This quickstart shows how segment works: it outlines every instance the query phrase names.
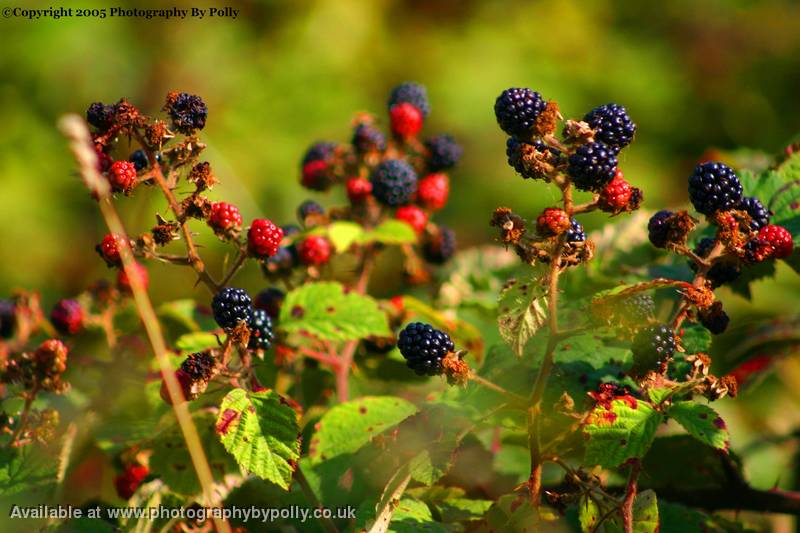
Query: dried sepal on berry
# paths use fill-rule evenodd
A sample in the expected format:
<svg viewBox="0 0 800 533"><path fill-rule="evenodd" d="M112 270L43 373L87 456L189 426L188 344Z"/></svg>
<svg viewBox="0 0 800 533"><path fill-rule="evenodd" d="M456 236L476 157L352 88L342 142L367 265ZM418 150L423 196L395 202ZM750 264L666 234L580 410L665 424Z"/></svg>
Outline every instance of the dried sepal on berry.
<svg viewBox="0 0 800 533"><path fill-rule="evenodd" d="M464 386L469 380L471 369L464 359L466 351L460 350L457 352L450 352L441 362L442 371L446 378L449 385L453 385Z"/></svg>
<svg viewBox="0 0 800 533"><path fill-rule="evenodd" d="M164 219L160 214L156 214L157 223L151 230L153 242L159 246L164 246L175 240L179 240L180 226L177 222Z"/></svg>
<svg viewBox="0 0 800 533"><path fill-rule="evenodd" d="M491 226L500 228L501 240L505 246L518 244L526 232L525 222L521 217L513 213L510 208L500 207L495 209L490 222Z"/></svg>
<svg viewBox="0 0 800 533"><path fill-rule="evenodd" d="M562 133L565 142L569 144L575 144L580 145L594 142L594 131L589 124L583 121L579 121L568 119L565 123Z"/></svg>
<svg viewBox="0 0 800 533"><path fill-rule="evenodd" d="M536 117L534 127L533 129L535 134L541 137L545 137L553 134L556 130L558 122L563 119L556 101L549 101L542 112Z"/></svg>
<svg viewBox="0 0 800 533"><path fill-rule="evenodd" d="M195 185L197 192L200 192L212 189L214 185L218 182L209 162L204 161L198 163L193 166L187 177L187 180Z"/></svg>

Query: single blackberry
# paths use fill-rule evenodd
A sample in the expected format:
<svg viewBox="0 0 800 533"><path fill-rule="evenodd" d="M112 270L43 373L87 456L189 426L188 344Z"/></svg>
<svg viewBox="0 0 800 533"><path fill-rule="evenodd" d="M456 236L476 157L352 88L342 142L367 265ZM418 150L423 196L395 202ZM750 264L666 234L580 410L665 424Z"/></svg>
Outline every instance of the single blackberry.
<svg viewBox="0 0 800 533"><path fill-rule="evenodd" d="M633 366L632 370L635 375L642 375L651 370L656 370L658 366L668 361L676 349L676 341L672 330L667 324L660 324L642 328L635 337L631 348L633 353Z"/></svg>
<svg viewBox="0 0 800 533"><path fill-rule="evenodd" d="M113 125L115 117L115 107L112 105L107 105L100 102L95 102L88 107L86 113L86 119L89 124L101 132L105 132Z"/></svg>
<svg viewBox="0 0 800 533"><path fill-rule="evenodd" d="M752 264L759 263L769 258L773 255L773 247L768 242L758 237L756 237L745 243L744 250L744 254L743 258L746 263Z"/></svg>
<svg viewBox="0 0 800 533"><path fill-rule="evenodd" d="M566 232L565 238L567 243L582 242L586 241L586 235L584 229L580 223L573 217L570 221L570 228Z"/></svg>
<svg viewBox="0 0 800 533"><path fill-rule="evenodd" d="M510 135L524 140L530 138L538 116L546 109L546 103L539 93L527 88L510 88L505 90L497 97L494 108L497 122L501 129Z"/></svg>
<svg viewBox="0 0 800 533"><path fill-rule="evenodd" d="M437 232L424 242L422 249L425 260L433 264L445 264L455 253L457 248L455 232L448 227L439 225Z"/></svg>
<svg viewBox="0 0 800 533"><path fill-rule="evenodd" d="M719 210L729 210L738 205L742 199L742 186L734 171L730 167L718 162L705 162L697 165L688 180L688 186L690 200L697 211L706 215L710 215Z"/></svg>
<svg viewBox="0 0 800 533"><path fill-rule="evenodd" d="M134 151L129 157L127 161L132 162L137 172L145 169L149 166L149 161L145 152L142 149Z"/></svg>
<svg viewBox="0 0 800 533"><path fill-rule="evenodd" d="M653 215L648 222L648 234L650 242L657 248L665 248L667 244L670 228L669 220L673 217L674 213L668 210L661 210Z"/></svg>
<svg viewBox="0 0 800 533"><path fill-rule="evenodd" d="M370 123L362 122L354 127L353 136L351 142L357 153L362 154L372 152L382 152L386 147L386 140L382 131Z"/></svg>
<svg viewBox="0 0 800 533"><path fill-rule="evenodd" d="M51 311L50 316L51 321L56 330L63 335L72 335L76 334L82 330L84 325L85 315L81 305L77 300L65 299L58 301Z"/></svg>
<svg viewBox="0 0 800 533"><path fill-rule="evenodd" d="M623 300L620 309L623 321L632 325L641 325L645 324L655 316L655 302L651 295L643 293L638 293Z"/></svg>
<svg viewBox="0 0 800 533"><path fill-rule="evenodd" d="M761 202L757 197L744 197L737 208L747 212L751 218L750 228L755 231L756 231L769 224L771 213Z"/></svg>
<svg viewBox="0 0 800 533"><path fill-rule="evenodd" d="M715 302L710 308L699 312L700 323L713 334L716 335L723 333L727 329L730 319L726 312L722 308L722 304L719 302Z"/></svg>
<svg viewBox="0 0 800 533"><path fill-rule="evenodd" d="M254 308L266 311L267 313L273 321L277 320L280 314L280 310L285 299L285 293L281 290L275 287L271 287L261 291L256 297L254 303Z"/></svg>
<svg viewBox="0 0 800 533"><path fill-rule="evenodd" d="M311 266L321 266L327 263L330 259L332 251L332 247L330 241L322 235L309 235L297 244L297 254L299 259L303 264Z"/></svg>
<svg viewBox="0 0 800 533"><path fill-rule="evenodd" d="M598 200L598 206L603 212L617 213L630 208L630 201L633 196L634 190L628 182L622 177L622 173L618 170L614 179L605 186L600 193Z"/></svg>
<svg viewBox="0 0 800 533"><path fill-rule="evenodd" d="M183 92L179 93L170 93L167 98L165 109L172 120L173 127L179 132L190 136L195 130L202 130L205 126L208 113L208 109L201 97L187 93Z"/></svg>
<svg viewBox="0 0 800 533"><path fill-rule="evenodd" d="M215 360L208 352L200 352L191 354L181 364L180 368L193 382L204 381L208 381L211 377L213 373L215 365Z"/></svg>
<svg viewBox="0 0 800 533"><path fill-rule="evenodd" d="M417 190L417 175L413 168L406 161L397 159L391 159L381 162L373 171L370 178L372 186L372 194L380 203L392 207L408 204Z"/></svg>
<svg viewBox="0 0 800 533"><path fill-rule="evenodd" d="M5 338L10 338L13 333L14 327L16 323L15 304L12 300L4 299L0 299L0 337Z"/></svg>
<svg viewBox="0 0 800 533"><path fill-rule="evenodd" d="M426 140L424 144L428 151L427 164L428 168L431 172L435 172L451 168L457 164L463 154L463 148L458 144L452 136L444 134Z"/></svg>
<svg viewBox="0 0 800 533"><path fill-rule="evenodd" d="M391 110L395 106L403 103L407 103L413 105L422 114L423 118L428 116L430 112L430 106L426 88L422 85L412 82L404 82L392 89L388 102L388 109Z"/></svg>
<svg viewBox="0 0 800 533"><path fill-rule="evenodd" d="M569 156L568 165L568 173L578 189L598 192L615 178L618 162L616 156L608 146L600 142L593 142L579 146L573 154Z"/></svg>
<svg viewBox="0 0 800 533"><path fill-rule="evenodd" d="M422 206L431 210L438 210L443 208L447 203L449 197L450 187L449 179L447 175L442 173L434 173L426 176L418 181L417 202Z"/></svg>
<svg viewBox="0 0 800 533"><path fill-rule="evenodd" d="M418 322L414 322L409 324L400 332L397 345L401 353L407 362L407 366L419 375L437 375L442 373L442 361L447 354L455 350L455 346L449 335L434 328L430 325Z"/></svg>
<svg viewBox="0 0 800 533"><path fill-rule="evenodd" d="M314 161L327 160L333 157L336 147L335 143L323 141L319 141L310 146L305 153L302 159L302 166Z"/></svg>
<svg viewBox="0 0 800 533"><path fill-rule="evenodd" d="M346 191L349 201L354 204L359 204L364 202L371 196L372 190L372 185L370 181L364 178L357 177L346 180Z"/></svg>
<svg viewBox="0 0 800 533"><path fill-rule="evenodd" d="M398 208L395 213L395 218L405 222L412 227L417 234L420 234L425 228L428 222L428 215L420 207L413 205L407 205Z"/></svg>
<svg viewBox="0 0 800 533"><path fill-rule="evenodd" d="M595 132L595 139L600 141L613 148L618 150L628 145L633 139L636 130L636 126L631 120L627 113L625 107L614 103L610 103L597 107L585 115L583 120L588 123Z"/></svg>
<svg viewBox="0 0 800 533"><path fill-rule="evenodd" d="M572 222L565 211L559 208L554 208L550 207L544 209L542 213L537 217L536 224L537 233L543 236L547 237L559 235L571 228Z"/></svg>
<svg viewBox="0 0 800 533"><path fill-rule="evenodd" d="M262 309L253 309L252 317L248 324L250 332L250 336L248 344L248 349L259 350L268 350L272 343L274 336L272 328L272 321L268 313Z"/></svg>
<svg viewBox="0 0 800 533"><path fill-rule="evenodd" d="M767 225L759 230L758 237L761 241L768 243L772 248L772 255L777 258L784 258L791 255L794 248L792 235L786 228L776 225Z"/></svg>
<svg viewBox="0 0 800 533"><path fill-rule="evenodd" d="M229 287L225 287L218 292L214 297L212 301L212 309L215 320L219 326L225 329L233 329L241 322L249 323L253 315L252 301L250 297L244 289Z"/></svg>
<svg viewBox="0 0 800 533"><path fill-rule="evenodd" d="M296 213L298 221L305 226L306 219L311 216L323 216L325 212L324 208L318 202L311 200L304 200L298 207Z"/></svg>
<svg viewBox="0 0 800 533"><path fill-rule="evenodd" d="M250 254L256 257L263 258L272 256L276 254L284 237L283 230L268 219L256 219L252 222L248 232L248 250Z"/></svg>
<svg viewBox="0 0 800 533"><path fill-rule="evenodd" d="M413 105L405 102L392 106L390 110L390 127L393 134L404 142L416 137L423 127L424 118L422 112Z"/></svg>
<svg viewBox="0 0 800 533"><path fill-rule="evenodd" d="M114 161L110 167L107 173L108 180L111 185L114 192L120 192L129 193L136 183L137 173L135 165L128 161Z"/></svg>
<svg viewBox="0 0 800 533"><path fill-rule="evenodd" d="M280 246L275 255L268 257L264 263L264 267L268 273L275 274L288 274L298 263L298 258L295 245L291 245L287 246Z"/></svg>

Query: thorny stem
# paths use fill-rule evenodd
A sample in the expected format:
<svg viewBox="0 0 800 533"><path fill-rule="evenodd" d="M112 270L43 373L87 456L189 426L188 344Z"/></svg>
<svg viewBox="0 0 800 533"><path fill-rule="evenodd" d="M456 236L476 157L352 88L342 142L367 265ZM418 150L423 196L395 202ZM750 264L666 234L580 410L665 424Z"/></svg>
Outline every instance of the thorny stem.
<svg viewBox="0 0 800 533"><path fill-rule="evenodd" d="M472 372L470 372L468 379L473 382L488 389L499 393L505 396L512 403L522 405L527 405L528 400L527 399L508 390Z"/></svg>
<svg viewBox="0 0 800 533"><path fill-rule="evenodd" d="M133 269L134 262L131 251L128 247L121 247L121 256L124 270L129 277L135 305L142 321L161 371L175 415L201 486L206 505L216 507L220 506L219 500L213 489L213 477L196 428L171 364L160 326L150 299L139 278ZM70 142L70 147L78 163L80 173L85 184L90 191L98 200L98 206L109 230L115 234L126 235L124 226L111 201L109 183L97 172L97 158L87 126L80 117L72 115L63 118L60 123L60 128ZM221 533L230 533L230 528L227 522L213 515L215 528Z"/></svg>
<svg viewBox="0 0 800 533"><path fill-rule="evenodd" d="M38 383L36 383L30 392L26 393L25 403L22 411L20 417L17 427L13 433L10 445L12 447L16 446L27 425L33 401L38 393L39 387Z"/></svg>
<svg viewBox="0 0 800 533"><path fill-rule="evenodd" d="M637 485L641 467L639 460L633 460L631 463L631 468L628 481L626 487L625 495L621 509L624 531L626 533L633 533L633 507L637 492Z"/></svg>
<svg viewBox="0 0 800 533"><path fill-rule="evenodd" d="M136 130L136 136L140 143L148 158L150 166L153 170L152 177L164 195L172 212L179 222L184 239L187 251L189 263L196 272L199 278L209 289L214 294L219 291L222 285L216 283L208 273L205 265L202 259L198 253L184 214L172 191L168 185L153 151L148 146L141 134Z"/></svg>

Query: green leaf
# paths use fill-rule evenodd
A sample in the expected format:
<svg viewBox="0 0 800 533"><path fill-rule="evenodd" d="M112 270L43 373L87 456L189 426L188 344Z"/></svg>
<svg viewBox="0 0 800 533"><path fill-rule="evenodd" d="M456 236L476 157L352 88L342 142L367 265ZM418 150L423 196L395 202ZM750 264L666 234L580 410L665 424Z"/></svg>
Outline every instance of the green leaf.
<svg viewBox="0 0 800 533"><path fill-rule="evenodd" d="M284 402L277 393L270 391L255 393L240 389L234 389L226 395L220 407L216 430L224 447L232 454L242 468L276 484L288 490L294 470L294 465L299 458L300 443L298 437L300 430L295 411Z"/></svg>
<svg viewBox="0 0 800 533"><path fill-rule="evenodd" d="M601 512L594 500L584 495L579 500L578 512L580 526L583 533L590 533L594 532L601 517Z"/></svg>
<svg viewBox="0 0 800 533"><path fill-rule="evenodd" d="M687 354L694 354L702 352L706 353L710 350L712 342L712 335L706 328L699 325L693 325L684 329L684 333L681 338L683 346Z"/></svg>
<svg viewBox="0 0 800 533"><path fill-rule="evenodd" d="M511 347L518 357L522 357L525 346L529 340L545 322L547 315L547 304L545 298L546 291L540 281L535 279L525 282L511 279L505 285L500 294L498 304L499 308L498 325L501 336Z"/></svg>
<svg viewBox="0 0 800 533"><path fill-rule="evenodd" d="M153 437L147 445L153 450L149 464L153 474L163 480L173 492L186 495L193 495L199 493L201 489L182 433L177 423L173 423ZM221 481L224 475L240 471L237 465L215 437L214 425L216 420L213 414L204 412L193 415L193 421L196 427L215 480Z"/></svg>
<svg viewBox="0 0 800 533"><path fill-rule="evenodd" d="M689 401L681 401L673 404L667 412L668 416L674 419L694 437L702 442L719 450L728 450L730 442L730 436L725 423L719 415L709 406Z"/></svg>
<svg viewBox="0 0 800 533"><path fill-rule="evenodd" d="M0 497L7 498L11 496L17 497L23 493L35 494L41 500L45 500L45 494L50 492L55 487L57 463L55 458L50 456L43 450L31 445L17 448L0 448Z"/></svg>
<svg viewBox="0 0 800 533"><path fill-rule="evenodd" d="M646 453L652 442L656 431L663 418L662 415L645 402L633 400L635 407L626 400L613 400L609 409L599 404L592 412L588 424L584 427L584 431L589 440L586 445L585 463L589 465L597 464L609 468L613 468L632 458L640 458Z"/></svg>
<svg viewBox="0 0 800 533"><path fill-rule="evenodd" d="M732 452L724 454L686 434L680 434L656 438L642 463L642 473L641 477L647 488L651 488L658 492L663 491L673 493L677 491L694 490L722 490L744 479L740 461ZM669 457L670 461L665 461L664 457Z"/></svg>
<svg viewBox="0 0 800 533"><path fill-rule="evenodd" d="M193 353L200 352L210 348L214 348L219 346L219 342L215 334L205 332L191 332L183 335L176 340L175 347L184 352L189 352Z"/></svg>
<svg viewBox="0 0 800 533"><path fill-rule="evenodd" d="M329 239L334 246L337 252L344 252L348 250L353 243L363 239L364 233L362 226L356 223L348 221L335 221L326 227L327 231L327 235Z"/></svg>
<svg viewBox="0 0 800 533"><path fill-rule="evenodd" d="M672 393L674 389L670 387L654 387L648 389L647 392L649 398L653 404L660 404L665 399Z"/></svg>
<svg viewBox="0 0 800 533"><path fill-rule="evenodd" d="M387 336L391 335L386 316L379 308L377 302L370 297L354 293L345 293L341 284L334 282L308 283L288 293L281 309L281 314L279 322L281 329L289 333L305 331L321 339L339 341L361 339L370 336Z"/></svg>
<svg viewBox="0 0 800 533"><path fill-rule="evenodd" d="M656 533L659 529L659 513L657 500L655 491L647 490L637 494L633 506L633 533ZM604 524L604 529L605 533L624 533L621 514L616 513L613 518Z"/></svg>
<svg viewBox="0 0 800 533"><path fill-rule="evenodd" d="M660 525L659 533L723 533L751 532L755 531L736 522L717 516L713 516L706 513L677 504L663 501L658 501Z"/></svg>
<svg viewBox="0 0 800 533"><path fill-rule="evenodd" d="M418 411L412 403L398 397L384 396L382 397L365 397L333 406L318 423L318 430L311 441L309 454L315 463L343 454L355 452L385 430L398 424Z"/></svg>
<svg viewBox="0 0 800 533"><path fill-rule="evenodd" d="M217 327L213 320L208 313L202 313L198 311L196 302L191 299L182 299L161 304L158 308L157 313L159 318L176 323L186 330L191 331L211 330Z"/></svg>
<svg viewBox="0 0 800 533"><path fill-rule="evenodd" d="M417 236L411 225L399 220L390 219L383 222L373 229L364 233L361 237L360 242L364 244L375 242L392 245L409 243L413 243L417 241Z"/></svg>

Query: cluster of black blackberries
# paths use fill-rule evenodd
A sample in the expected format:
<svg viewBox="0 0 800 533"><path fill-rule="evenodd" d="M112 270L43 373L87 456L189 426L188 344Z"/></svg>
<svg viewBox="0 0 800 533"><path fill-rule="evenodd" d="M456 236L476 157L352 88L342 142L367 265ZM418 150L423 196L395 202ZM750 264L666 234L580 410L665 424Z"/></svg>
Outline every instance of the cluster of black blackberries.
<svg viewBox="0 0 800 533"><path fill-rule="evenodd" d="M244 322L250 331L249 349L268 350L274 337L271 317L264 309L254 308L252 300L248 293L243 289L231 287L225 287L216 294L212 301L212 309L215 320L219 326L228 331L232 330Z"/></svg>

